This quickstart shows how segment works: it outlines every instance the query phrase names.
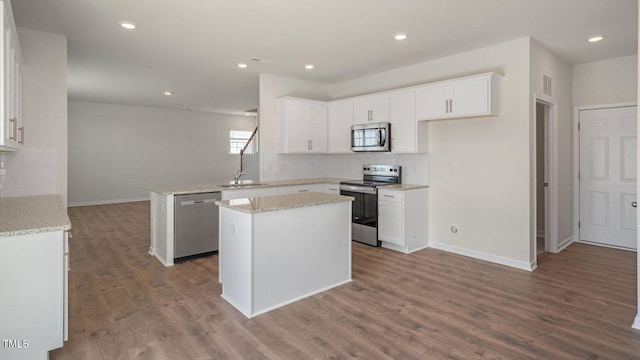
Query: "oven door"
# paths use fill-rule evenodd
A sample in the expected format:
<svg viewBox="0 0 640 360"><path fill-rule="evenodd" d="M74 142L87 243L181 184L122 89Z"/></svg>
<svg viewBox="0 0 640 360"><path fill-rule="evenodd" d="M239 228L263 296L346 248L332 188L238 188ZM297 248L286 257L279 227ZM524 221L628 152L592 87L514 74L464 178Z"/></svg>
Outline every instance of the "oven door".
<svg viewBox="0 0 640 360"><path fill-rule="evenodd" d="M352 240L375 246L380 246L380 241L378 241L377 228L377 188L356 186L344 184L340 186L340 194L353 197L355 199L352 203Z"/></svg>

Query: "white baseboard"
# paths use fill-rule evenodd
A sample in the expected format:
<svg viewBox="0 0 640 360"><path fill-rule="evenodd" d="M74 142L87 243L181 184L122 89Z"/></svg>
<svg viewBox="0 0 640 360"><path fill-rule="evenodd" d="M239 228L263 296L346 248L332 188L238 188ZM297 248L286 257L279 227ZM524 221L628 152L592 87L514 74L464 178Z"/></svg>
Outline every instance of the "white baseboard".
<svg viewBox="0 0 640 360"><path fill-rule="evenodd" d="M100 205L112 204L121 203L135 202L144 201L149 201L151 197L141 197L139 198L120 199L110 200L100 200L96 201L78 202L69 203L68 206L69 207L87 206Z"/></svg>
<svg viewBox="0 0 640 360"><path fill-rule="evenodd" d="M632 326L632 328L640 330L640 313L638 313Z"/></svg>
<svg viewBox="0 0 640 360"><path fill-rule="evenodd" d="M566 248L574 242L574 238L573 236L569 236L569 237L559 242L557 248L558 248L558 252L560 252Z"/></svg>
<svg viewBox="0 0 640 360"><path fill-rule="evenodd" d="M593 242L586 241L582 240L578 240L574 242L576 242L589 245L597 246L614 249L628 251L633 252L637 252L637 249L615 246L604 244Z"/></svg>
<svg viewBox="0 0 640 360"><path fill-rule="evenodd" d="M535 261L529 263L495 255L478 251L432 241L429 242L429 247L436 249L445 251L482 260L487 261L520 269L522 270L531 271L536 267Z"/></svg>

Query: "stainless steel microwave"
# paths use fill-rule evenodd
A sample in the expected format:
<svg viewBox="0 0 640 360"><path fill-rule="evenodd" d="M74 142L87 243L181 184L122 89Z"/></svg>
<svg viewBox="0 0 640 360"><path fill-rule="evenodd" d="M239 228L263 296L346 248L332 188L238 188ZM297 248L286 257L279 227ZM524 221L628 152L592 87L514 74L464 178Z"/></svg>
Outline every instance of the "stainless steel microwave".
<svg viewBox="0 0 640 360"><path fill-rule="evenodd" d="M389 152L391 149L391 144L390 123L384 122L385 123L363 124L353 125L351 128L351 149L355 152Z"/></svg>

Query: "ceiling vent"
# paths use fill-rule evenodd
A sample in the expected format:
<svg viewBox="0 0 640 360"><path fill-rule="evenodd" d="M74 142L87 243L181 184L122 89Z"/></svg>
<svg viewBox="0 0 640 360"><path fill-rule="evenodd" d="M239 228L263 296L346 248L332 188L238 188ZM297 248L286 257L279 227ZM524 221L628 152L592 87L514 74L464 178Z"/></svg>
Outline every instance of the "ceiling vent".
<svg viewBox="0 0 640 360"><path fill-rule="evenodd" d="M552 81L551 77L545 74L543 74L543 94L547 96L552 96Z"/></svg>
<svg viewBox="0 0 640 360"><path fill-rule="evenodd" d="M271 63L271 60L264 59L255 57L252 57L247 60L260 63L268 64Z"/></svg>

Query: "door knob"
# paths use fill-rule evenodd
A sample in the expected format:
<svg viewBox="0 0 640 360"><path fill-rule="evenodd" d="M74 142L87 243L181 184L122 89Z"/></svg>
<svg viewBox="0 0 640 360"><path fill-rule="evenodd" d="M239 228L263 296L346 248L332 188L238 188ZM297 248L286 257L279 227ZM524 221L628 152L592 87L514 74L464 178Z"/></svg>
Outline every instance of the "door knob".
<svg viewBox="0 0 640 360"><path fill-rule="evenodd" d="M632 207L636 208L637 206L637 202L635 201L634 200L631 204Z"/></svg>

